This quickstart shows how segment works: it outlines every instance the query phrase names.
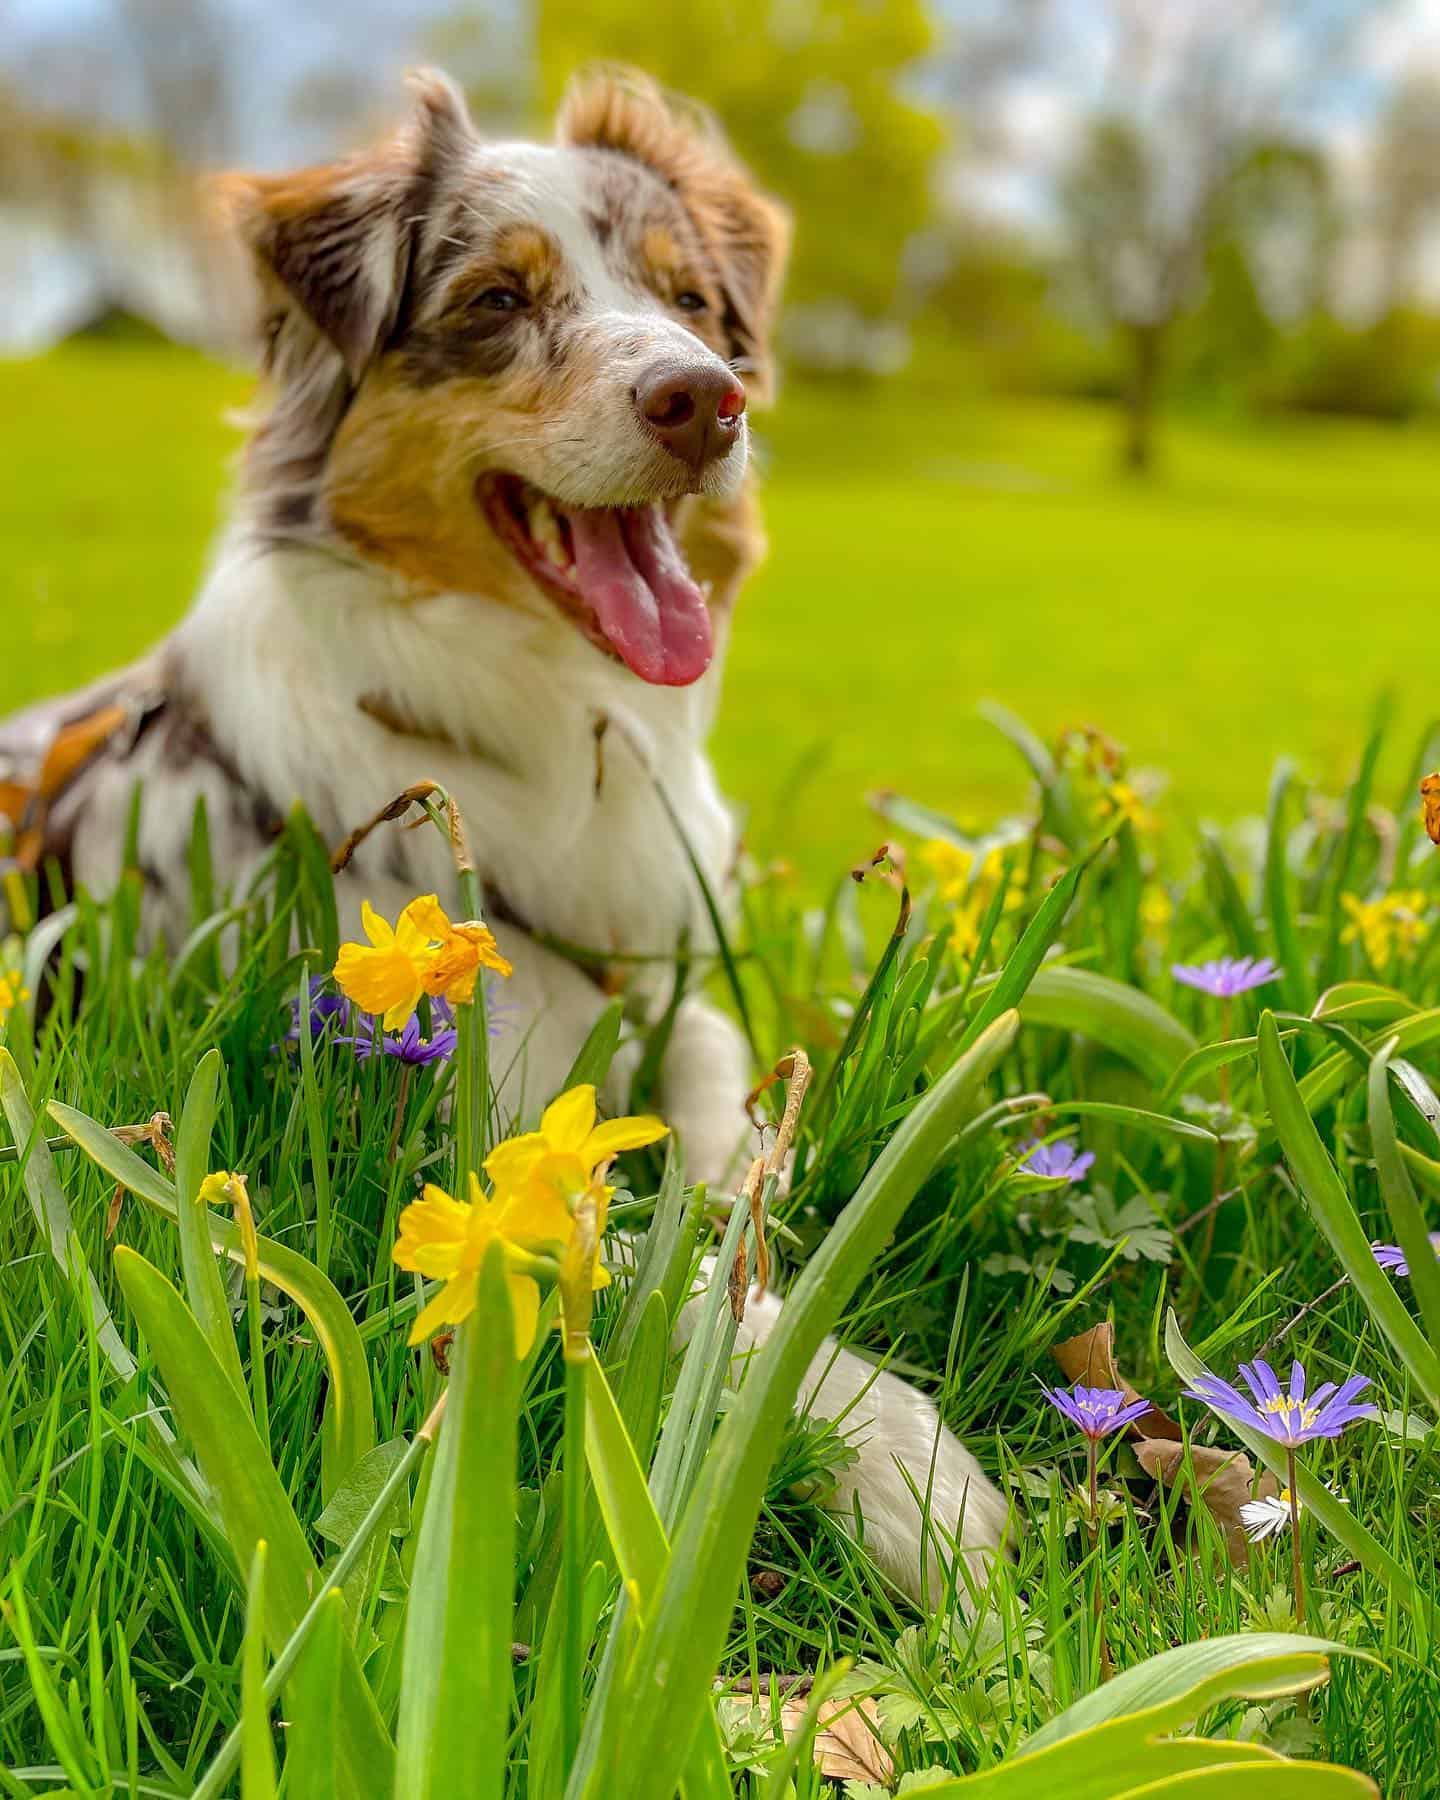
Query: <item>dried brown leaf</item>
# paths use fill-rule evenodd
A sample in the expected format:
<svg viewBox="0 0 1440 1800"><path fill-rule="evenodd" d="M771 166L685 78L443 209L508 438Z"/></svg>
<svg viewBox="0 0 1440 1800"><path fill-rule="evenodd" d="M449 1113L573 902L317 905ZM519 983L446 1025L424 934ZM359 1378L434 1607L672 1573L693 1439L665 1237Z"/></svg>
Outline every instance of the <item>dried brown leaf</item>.
<svg viewBox="0 0 1440 1800"><path fill-rule="evenodd" d="M814 1741L814 1760L822 1775L832 1779L862 1781L885 1786L893 1785L895 1774L894 1761L879 1736L879 1709L873 1698L824 1700L818 1711L819 1728ZM787 1741L801 1729L808 1708L805 1699L793 1698L781 1702L781 1722Z"/></svg>
<svg viewBox="0 0 1440 1800"><path fill-rule="evenodd" d="M1118 1370L1114 1359L1113 1324L1104 1322L1053 1347L1052 1353L1069 1382L1122 1391L1130 1402L1145 1398ZM1152 1404L1149 1412L1138 1418L1128 1430L1132 1437L1179 1442L1183 1436L1180 1426Z"/></svg>
<svg viewBox="0 0 1440 1800"><path fill-rule="evenodd" d="M1254 1468L1248 1456L1242 1451L1219 1447L1190 1445L1190 1465L1193 1470L1193 1483L1186 1467L1184 1446L1170 1441L1145 1438L1133 1445L1140 1466L1164 1487L1182 1486L1187 1500L1193 1503L1194 1491L1223 1531L1230 1560L1237 1566L1244 1566L1248 1559L1249 1544L1240 1514L1240 1507L1254 1498L1273 1497L1280 1489L1269 1471L1262 1472L1257 1483Z"/></svg>

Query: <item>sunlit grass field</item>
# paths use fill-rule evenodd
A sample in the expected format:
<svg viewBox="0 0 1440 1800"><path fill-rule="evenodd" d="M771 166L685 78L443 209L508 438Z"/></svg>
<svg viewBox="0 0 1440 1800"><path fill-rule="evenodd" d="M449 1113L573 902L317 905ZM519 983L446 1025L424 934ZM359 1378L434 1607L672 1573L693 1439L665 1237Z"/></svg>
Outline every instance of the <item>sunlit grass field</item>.
<svg viewBox="0 0 1440 1800"><path fill-rule="evenodd" d="M716 753L728 790L748 812L752 842L820 880L872 847L879 829L863 805L868 790L892 786L975 819L1020 802L1024 771L975 708L987 696L1021 711L1043 735L1081 721L1098 723L1172 778L1165 809L1184 822L1253 808L1275 756L1289 753L1325 783L1339 784L1375 692L1393 687L1399 708L1398 746L1420 729L1431 681L1426 620L1440 548L1440 437L1432 432L1313 422L1173 424L1160 478L1140 487L1113 473L1113 418L1098 406L985 401L920 368L891 385L791 386L763 431L772 560L747 597L731 654ZM200 573L238 435L221 417L248 397L249 377L178 351L97 342L3 369L0 414L0 613L6 628L0 711L94 674L141 649L182 611Z"/></svg>

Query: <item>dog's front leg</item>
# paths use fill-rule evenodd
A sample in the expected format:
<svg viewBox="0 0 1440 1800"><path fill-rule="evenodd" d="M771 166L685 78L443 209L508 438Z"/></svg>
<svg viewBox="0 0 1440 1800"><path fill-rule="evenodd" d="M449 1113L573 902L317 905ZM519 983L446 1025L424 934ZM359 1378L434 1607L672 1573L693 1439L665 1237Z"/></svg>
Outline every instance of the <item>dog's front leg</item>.
<svg viewBox="0 0 1440 1800"><path fill-rule="evenodd" d="M865 1547L879 1569L917 1605L932 1611L944 1605L950 1587L947 1572L958 1551L964 1566L954 1571L957 1603L969 1614L986 1584L989 1568L1004 1539L1007 1503L960 1440L943 1424L933 1403L904 1379L875 1367L827 1338L806 1372L796 1399L797 1411L836 1421L858 1459L838 1473L835 1492L826 1505L841 1523L851 1527L857 1506L863 1522ZM774 1294L751 1291L736 1343L736 1356L765 1341L779 1319L784 1302Z"/></svg>
<svg viewBox="0 0 1440 1800"><path fill-rule="evenodd" d="M746 1149L758 1150L758 1142L743 1107L751 1085L751 1060L746 1042L734 1022L704 1000L689 998L679 1005L660 1068L660 1111L674 1132L684 1159L687 1182L704 1181L716 1191L733 1191L744 1176Z"/></svg>

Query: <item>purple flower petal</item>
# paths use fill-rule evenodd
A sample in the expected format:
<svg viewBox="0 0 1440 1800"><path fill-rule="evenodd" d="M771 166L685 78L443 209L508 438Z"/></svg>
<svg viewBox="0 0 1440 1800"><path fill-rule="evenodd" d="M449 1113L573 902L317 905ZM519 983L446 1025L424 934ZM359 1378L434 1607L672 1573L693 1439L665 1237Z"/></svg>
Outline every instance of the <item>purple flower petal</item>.
<svg viewBox="0 0 1440 1800"><path fill-rule="evenodd" d="M1129 1401L1123 1391L1088 1387L1078 1383L1071 1389L1051 1388L1042 1383L1042 1391L1053 1406L1088 1438L1096 1440L1121 1429L1152 1409L1147 1399Z"/></svg>
<svg viewBox="0 0 1440 1800"><path fill-rule="evenodd" d="M1082 1179L1095 1162L1095 1152L1079 1150L1073 1140L1063 1138L1047 1143L1035 1139L1022 1148L1026 1153L1020 1167L1023 1172L1047 1179L1062 1179L1073 1183Z"/></svg>
<svg viewBox="0 0 1440 1800"><path fill-rule="evenodd" d="M1242 958L1225 957L1196 965L1176 964L1172 966L1171 974L1178 982L1218 998L1230 998L1275 980L1282 972L1270 957L1256 958L1246 956Z"/></svg>
<svg viewBox="0 0 1440 1800"><path fill-rule="evenodd" d="M1356 1404L1359 1395L1370 1385L1370 1377L1354 1374L1337 1388L1334 1383L1323 1383L1312 1396L1305 1393L1305 1373L1298 1361L1292 1364L1288 1389L1282 1390L1272 1368L1260 1357L1253 1364L1240 1364L1239 1373L1254 1394L1254 1405L1228 1384L1212 1376L1199 1377L1186 1393L1224 1416L1252 1427L1284 1447L1293 1449L1316 1438L1337 1438L1350 1423L1378 1416L1378 1408L1371 1402Z"/></svg>
<svg viewBox="0 0 1440 1800"><path fill-rule="evenodd" d="M1373 1243L1371 1248L1379 1267L1392 1271L1401 1278L1408 1278L1410 1271L1408 1259L1400 1245ZM1440 1259L1440 1232L1429 1233L1429 1242L1436 1255Z"/></svg>

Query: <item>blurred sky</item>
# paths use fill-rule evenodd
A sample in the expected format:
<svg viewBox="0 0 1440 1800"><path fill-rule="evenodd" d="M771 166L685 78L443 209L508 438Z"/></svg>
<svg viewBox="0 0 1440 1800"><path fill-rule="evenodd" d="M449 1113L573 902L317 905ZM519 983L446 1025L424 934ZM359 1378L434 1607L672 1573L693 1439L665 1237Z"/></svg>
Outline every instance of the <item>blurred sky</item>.
<svg viewBox="0 0 1440 1800"><path fill-rule="evenodd" d="M942 52L915 72L916 87L952 104L957 149L935 174L940 197L973 219L1021 229L1038 247L1061 236L1060 180L1096 110L1150 107L1164 121L1167 83L1137 80L1121 54L1134 56L1135 20L1142 20L1156 65L1183 63L1188 33L1215 8L1235 19L1249 78L1262 69L1277 95L1274 123L1326 149L1339 202L1360 219L1373 197L1375 124L1400 78L1440 71L1440 0L1325 0L1300 8L1279 0L1129 0L1129 10L1112 0L930 0ZM454 73L518 95L515 117L526 116L534 10L521 0L212 0L0 0L0 72L35 112L59 112L129 129L145 129L165 106L172 143L194 163L276 168L316 159L360 141L399 110L398 76L416 62L471 59ZM1354 234L1339 269L1338 303L1345 312L1364 313L1375 261L1362 232ZM1024 20L1025 50L987 80L979 49L1000 23ZM1419 250L1418 286L1430 299L1440 297L1440 230L1432 229ZM46 279L22 284L36 301L37 335L45 330L61 258L45 250ZM1346 21L1342 50L1319 57L1314 36L1328 21ZM208 102L196 104L184 79L187 60L206 71ZM554 19L586 0L548 0ZM665 30L666 8L656 4L653 29ZM1117 16L1130 19L1129 36L1116 32ZM74 262L76 291L88 279ZM26 336L12 317L9 336Z"/></svg>
<svg viewBox="0 0 1440 1800"><path fill-rule="evenodd" d="M418 58L436 56L445 23L468 10L436 0L211 0L210 10L225 35L231 95L224 154L259 166L280 164L321 149L336 128L322 106L308 110L295 99L308 88L351 83L380 109L396 73ZM144 123L146 99L129 47L138 23L184 12L184 0L0 0L0 70L23 77L33 98L44 105L46 87L87 89L118 125ZM1032 64L996 97L1008 126L1039 163L1064 158L1083 109L1115 81L1103 9L1091 0L1052 0L1038 9ZM1440 71L1440 0L1363 0L1345 10L1363 17L1334 73L1309 91L1306 123L1322 131L1341 159L1357 148L1396 77L1428 65ZM963 40L968 23L992 17L1011 0L935 0L934 13ZM528 25L524 0L497 0L483 9L497 20L518 62L523 62ZM1006 195L997 170L993 199L1000 207L1024 210L1034 205L1034 183L1013 173L1014 191ZM1193 0L1149 0L1148 13L1161 28L1168 13L1181 20ZM1282 61L1287 53L1283 33L1269 33L1262 53ZM664 30L664 7L655 7L656 30Z"/></svg>

